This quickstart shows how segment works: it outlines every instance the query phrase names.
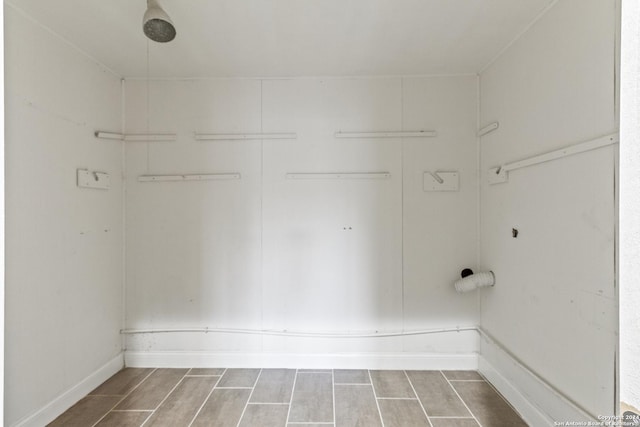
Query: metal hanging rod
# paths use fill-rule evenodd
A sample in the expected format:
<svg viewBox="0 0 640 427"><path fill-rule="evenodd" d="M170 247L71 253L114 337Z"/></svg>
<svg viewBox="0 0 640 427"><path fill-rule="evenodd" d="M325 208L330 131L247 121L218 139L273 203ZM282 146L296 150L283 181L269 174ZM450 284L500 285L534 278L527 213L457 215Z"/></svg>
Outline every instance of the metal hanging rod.
<svg viewBox="0 0 640 427"><path fill-rule="evenodd" d="M96 138L105 139L116 140L120 140L128 142L149 142L172 141L176 141L176 134L124 134L108 132L96 131L94 134Z"/></svg>
<svg viewBox="0 0 640 427"><path fill-rule="evenodd" d="M250 140L273 139L297 139L297 133L236 133L214 134L207 134L195 133L195 139L199 141L226 140Z"/></svg>
<svg viewBox="0 0 640 427"><path fill-rule="evenodd" d="M241 173L219 173L217 174L200 174L178 175L144 175L138 176L138 182L161 182L184 181L198 181L221 180L236 180L241 179Z"/></svg>
<svg viewBox="0 0 640 427"><path fill-rule="evenodd" d="M615 133L582 142L560 149L503 165L489 170L489 184L503 183L508 181L508 172L515 170L577 154L593 150L615 144L619 142L619 133Z"/></svg>
<svg viewBox="0 0 640 427"><path fill-rule="evenodd" d="M334 134L335 138L413 138L436 137L438 132L429 130L419 130L417 131L392 131L370 132L345 132L339 131Z"/></svg>

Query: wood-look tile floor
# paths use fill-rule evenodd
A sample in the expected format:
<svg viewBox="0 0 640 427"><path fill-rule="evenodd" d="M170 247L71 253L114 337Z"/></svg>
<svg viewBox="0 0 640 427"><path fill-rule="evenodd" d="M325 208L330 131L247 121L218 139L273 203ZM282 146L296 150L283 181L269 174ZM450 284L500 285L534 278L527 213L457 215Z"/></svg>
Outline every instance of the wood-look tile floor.
<svg viewBox="0 0 640 427"><path fill-rule="evenodd" d="M169 369L125 368L97 388L54 421L49 426L88 426L148 427L152 426L307 427L517 427L527 425L485 379L474 371L401 371L355 370L254 369Z"/></svg>

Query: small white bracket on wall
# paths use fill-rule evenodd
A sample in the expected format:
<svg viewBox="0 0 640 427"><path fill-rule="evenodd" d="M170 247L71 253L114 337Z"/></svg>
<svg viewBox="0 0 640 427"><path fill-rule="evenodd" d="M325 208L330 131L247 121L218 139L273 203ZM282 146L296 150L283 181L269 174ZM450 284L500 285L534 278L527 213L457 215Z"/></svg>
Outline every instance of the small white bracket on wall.
<svg viewBox="0 0 640 427"><path fill-rule="evenodd" d="M208 134L196 133L194 136L196 141L205 141L228 140L256 140L279 139L297 139L297 133L236 133L214 134Z"/></svg>
<svg viewBox="0 0 640 427"><path fill-rule="evenodd" d="M322 180L331 179L387 179L391 177L391 173L387 172L361 173L346 172L346 173L339 172L335 173L288 173L284 176L288 179L296 180L307 179L318 179Z"/></svg>
<svg viewBox="0 0 640 427"><path fill-rule="evenodd" d="M161 182L184 181L198 181L221 180L237 180L241 179L241 173L220 173L218 174L199 174L177 175L144 175L138 176L138 182Z"/></svg>
<svg viewBox="0 0 640 427"><path fill-rule="evenodd" d="M426 130L420 130L416 131L392 131L370 132L345 132L339 131L334 134L335 138L413 138L436 137L437 133L436 131Z"/></svg>
<svg viewBox="0 0 640 427"><path fill-rule="evenodd" d="M103 172L91 171L83 169L77 169L77 186L81 188L102 189L106 190L110 188L110 178L109 174Z"/></svg>
<svg viewBox="0 0 640 427"><path fill-rule="evenodd" d="M482 128L478 131L478 136L480 137L490 133L494 131L499 128L499 122L494 122Z"/></svg>
<svg viewBox="0 0 640 427"><path fill-rule="evenodd" d="M426 171L423 174L423 189L425 192L446 191L459 191L459 173L456 171L438 171L434 172Z"/></svg>
<svg viewBox="0 0 640 427"><path fill-rule="evenodd" d="M124 134L108 132L96 131L94 134L96 138L102 139L119 140L127 142L151 142L174 141L176 140L176 134Z"/></svg>
<svg viewBox="0 0 640 427"><path fill-rule="evenodd" d="M508 182L508 176L510 171L523 168L573 155L582 153L615 144L619 142L619 133L615 133L582 142L563 148L525 159L506 164L490 169L488 173L488 183L495 184Z"/></svg>

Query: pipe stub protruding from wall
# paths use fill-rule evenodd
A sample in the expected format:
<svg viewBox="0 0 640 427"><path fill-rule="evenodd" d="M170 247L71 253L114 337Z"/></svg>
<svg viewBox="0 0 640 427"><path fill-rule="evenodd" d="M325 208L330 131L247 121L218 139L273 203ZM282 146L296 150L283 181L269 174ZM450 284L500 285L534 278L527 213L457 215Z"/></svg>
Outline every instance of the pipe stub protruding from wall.
<svg viewBox="0 0 640 427"><path fill-rule="evenodd" d="M490 287L495 285L495 275L492 271L475 273L475 275L471 269L466 268L461 273L462 278L458 280L453 284L458 293L463 293L472 291L484 287Z"/></svg>

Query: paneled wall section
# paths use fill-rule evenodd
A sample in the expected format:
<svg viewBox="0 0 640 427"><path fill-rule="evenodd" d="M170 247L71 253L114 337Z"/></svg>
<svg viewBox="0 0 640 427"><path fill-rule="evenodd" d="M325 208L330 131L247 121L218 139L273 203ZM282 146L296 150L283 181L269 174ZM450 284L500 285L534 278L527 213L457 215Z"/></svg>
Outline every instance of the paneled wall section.
<svg viewBox="0 0 640 427"><path fill-rule="evenodd" d="M127 133L162 132L178 133L176 142L128 143L126 150L127 188L127 328L209 327L344 332L409 330L474 325L478 321L478 303L476 295L457 295L451 286L464 266L474 267L477 259L476 200L477 191L475 137L477 91L476 76L431 78L240 79L126 82ZM128 350L202 350L262 352L336 352L375 351L472 352L477 348L474 334L363 340L298 339L227 334L195 334L131 335ZM383 131L421 129L438 131L436 138L340 139L334 137L336 131ZM191 174L195 173L240 173L238 180L158 183L137 182L141 174ZM297 133L297 139L240 141L195 141L193 133ZM458 192L424 192L424 171L453 170L460 172L460 187ZM389 173L384 179L288 179L287 173Z"/></svg>

